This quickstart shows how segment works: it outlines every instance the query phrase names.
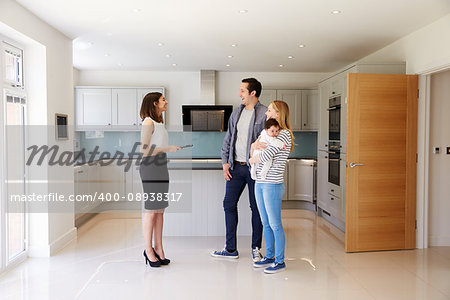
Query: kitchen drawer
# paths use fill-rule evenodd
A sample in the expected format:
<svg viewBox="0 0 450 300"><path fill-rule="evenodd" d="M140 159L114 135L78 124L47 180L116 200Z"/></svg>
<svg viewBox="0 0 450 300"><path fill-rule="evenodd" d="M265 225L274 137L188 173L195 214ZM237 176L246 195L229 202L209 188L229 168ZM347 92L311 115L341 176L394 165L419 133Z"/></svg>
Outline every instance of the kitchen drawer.
<svg viewBox="0 0 450 300"><path fill-rule="evenodd" d="M342 198L342 188L339 186L332 184L328 183L328 194L330 194L337 197Z"/></svg>
<svg viewBox="0 0 450 300"><path fill-rule="evenodd" d="M329 213L335 217L341 219L341 215L342 199L333 195L329 194L328 197L328 205Z"/></svg>

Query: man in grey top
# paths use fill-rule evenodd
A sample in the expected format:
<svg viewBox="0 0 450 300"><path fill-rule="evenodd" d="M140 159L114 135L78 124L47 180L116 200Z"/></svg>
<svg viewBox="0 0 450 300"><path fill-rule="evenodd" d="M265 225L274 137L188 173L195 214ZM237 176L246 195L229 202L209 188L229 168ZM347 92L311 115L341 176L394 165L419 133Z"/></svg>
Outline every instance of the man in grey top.
<svg viewBox="0 0 450 300"><path fill-rule="evenodd" d="M260 132L264 129L267 107L261 104L258 99L262 90L262 86L260 82L253 78L242 79L239 95L242 101L240 106L234 109L229 119L227 132L224 139L221 155L222 159L224 177L226 181L226 192L223 203L225 213L226 231L226 244L224 250L214 251L210 254L215 257L234 258L238 258L236 234L238 218L237 204L246 184L248 185L250 207L252 212L252 257L254 262L259 261L262 257L260 253L262 238L262 226L255 198L254 190L255 182L251 177L249 161L251 144L256 140Z"/></svg>

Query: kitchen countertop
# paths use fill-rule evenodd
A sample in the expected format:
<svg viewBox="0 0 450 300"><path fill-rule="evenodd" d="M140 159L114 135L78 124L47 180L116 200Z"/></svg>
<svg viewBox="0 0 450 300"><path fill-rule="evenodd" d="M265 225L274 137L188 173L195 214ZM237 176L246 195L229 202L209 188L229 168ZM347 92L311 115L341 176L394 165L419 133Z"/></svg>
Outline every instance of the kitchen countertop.
<svg viewBox="0 0 450 300"><path fill-rule="evenodd" d="M191 170L189 169L196 170L222 170L222 163L220 158L169 158L168 168L172 170ZM89 164L89 165L93 165L97 164L100 160L95 160L91 162L80 162L75 164L75 166L81 166ZM316 157L303 157L299 158L288 158L291 159L312 159L316 160ZM135 157L131 159L136 159ZM128 160L127 158L123 160Z"/></svg>

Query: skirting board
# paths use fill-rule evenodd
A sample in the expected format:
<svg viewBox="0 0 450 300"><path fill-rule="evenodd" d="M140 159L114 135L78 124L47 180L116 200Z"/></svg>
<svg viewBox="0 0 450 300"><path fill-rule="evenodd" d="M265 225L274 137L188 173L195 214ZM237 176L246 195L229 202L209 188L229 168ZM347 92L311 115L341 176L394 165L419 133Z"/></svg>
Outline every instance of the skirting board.
<svg viewBox="0 0 450 300"><path fill-rule="evenodd" d="M63 248L72 241L77 239L77 229L78 228L74 227L69 230L49 245L42 245L30 246L28 253L29 257L49 257L53 255Z"/></svg>
<svg viewBox="0 0 450 300"><path fill-rule="evenodd" d="M430 234L429 241L429 246L450 246L450 236L431 236Z"/></svg>

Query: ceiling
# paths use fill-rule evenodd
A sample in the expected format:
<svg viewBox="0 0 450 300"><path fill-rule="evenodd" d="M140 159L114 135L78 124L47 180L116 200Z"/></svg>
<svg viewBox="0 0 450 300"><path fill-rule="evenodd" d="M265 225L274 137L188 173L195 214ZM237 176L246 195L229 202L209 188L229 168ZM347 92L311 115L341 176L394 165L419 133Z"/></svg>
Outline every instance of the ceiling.
<svg viewBox="0 0 450 300"><path fill-rule="evenodd" d="M276 1L256 0L225 1L221 0L131 0L123 1L101 0L16 0L23 6L48 23L74 40L74 67L85 70L155 70L192 71L207 69L224 71L283 72L332 72L377 50L449 13L450 0L280 0ZM334 9L342 12L333 14Z"/></svg>

